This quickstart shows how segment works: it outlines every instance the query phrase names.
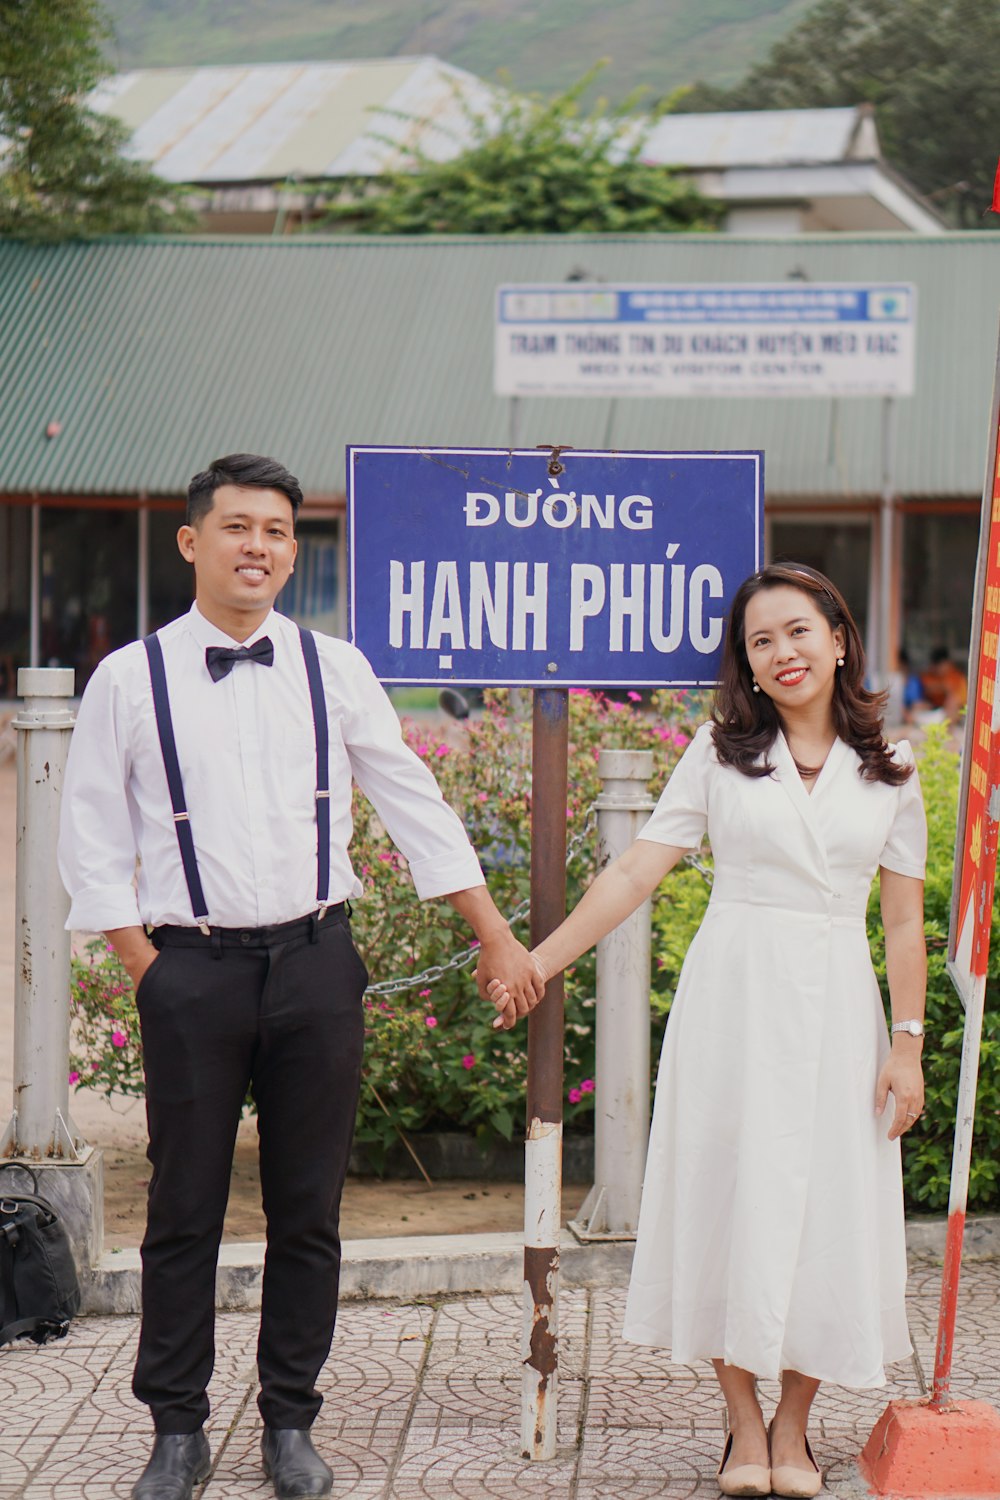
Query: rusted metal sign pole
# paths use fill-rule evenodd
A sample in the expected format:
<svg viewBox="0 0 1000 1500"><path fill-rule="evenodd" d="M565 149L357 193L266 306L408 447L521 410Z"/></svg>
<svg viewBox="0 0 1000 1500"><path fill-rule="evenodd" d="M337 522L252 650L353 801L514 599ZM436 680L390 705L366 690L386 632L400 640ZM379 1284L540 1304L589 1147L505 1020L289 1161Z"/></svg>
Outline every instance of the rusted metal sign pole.
<svg viewBox="0 0 1000 1500"><path fill-rule="evenodd" d="M527 1126L525 1160L525 1215L522 1412L522 1456L534 1460L552 1459L556 1451L558 1351L558 1293L561 1199L564 985L561 975L548 983L544 1002L531 1013L528 1024ZM531 941L536 946L561 923L566 911L566 823L568 740L568 695L565 689L535 689L533 711L531 853Z"/></svg>

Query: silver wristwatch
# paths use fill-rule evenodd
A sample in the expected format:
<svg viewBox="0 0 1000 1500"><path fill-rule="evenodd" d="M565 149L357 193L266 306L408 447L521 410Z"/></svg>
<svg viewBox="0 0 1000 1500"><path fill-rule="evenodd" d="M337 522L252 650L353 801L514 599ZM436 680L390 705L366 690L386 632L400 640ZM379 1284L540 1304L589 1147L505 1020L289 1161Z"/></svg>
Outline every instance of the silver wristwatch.
<svg viewBox="0 0 1000 1500"><path fill-rule="evenodd" d="M909 1020L893 1023L891 1027L892 1034L904 1032L914 1037L923 1037L925 1033L923 1022L916 1020Z"/></svg>

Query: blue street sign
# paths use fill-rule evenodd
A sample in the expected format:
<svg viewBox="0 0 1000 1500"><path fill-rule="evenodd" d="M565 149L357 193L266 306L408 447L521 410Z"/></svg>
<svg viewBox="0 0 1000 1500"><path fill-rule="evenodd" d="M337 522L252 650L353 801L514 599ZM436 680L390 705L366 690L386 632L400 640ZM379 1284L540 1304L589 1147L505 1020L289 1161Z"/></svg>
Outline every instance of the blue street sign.
<svg viewBox="0 0 1000 1500"><path fill-rule="evenodd" d="M352 446L347 449L351 635L382 681L533 686L706 686L716 681L725 612L738 584L760 566L764 455L758 452L672 453L563 451L554 462L550 451Z"/></svg>

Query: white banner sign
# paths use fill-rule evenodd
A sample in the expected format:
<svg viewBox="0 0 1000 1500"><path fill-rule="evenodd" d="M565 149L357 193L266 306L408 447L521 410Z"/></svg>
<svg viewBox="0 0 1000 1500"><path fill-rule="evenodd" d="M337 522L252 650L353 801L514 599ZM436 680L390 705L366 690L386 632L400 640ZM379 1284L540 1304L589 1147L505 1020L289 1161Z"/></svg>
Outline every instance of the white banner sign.
<svg viewBox="0 0 1000 1500"><path fill-rule="evenodd" d="M787 281L773 284L639 286L571 283L499 287L497 292L494 389L500 396L905 396L914 390L915 289L912 284L818 284Z"/></svg>

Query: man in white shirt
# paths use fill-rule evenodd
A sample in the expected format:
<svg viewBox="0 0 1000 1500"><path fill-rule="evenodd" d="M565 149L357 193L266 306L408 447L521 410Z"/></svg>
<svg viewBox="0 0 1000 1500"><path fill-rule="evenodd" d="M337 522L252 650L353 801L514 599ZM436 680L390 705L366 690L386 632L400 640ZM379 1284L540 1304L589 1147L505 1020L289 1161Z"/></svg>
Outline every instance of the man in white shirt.
<svg viewBox="0 0 1000 1500"><path fill-rule="evenodd" d="M395 712L364 657L344 641L303 631L271 607L294 566L299 483L275 460L240 454L219 460L192 480L178 546L195 573L195 602L189 614L103 660L84 694L72 743L63 801L59 868L72 901L69 927L106 933L136 985L146 1070L151 1178L143 1259L143 1317L133 1390L152 1410L156 1435L149 1464L133 1489L134 1500L187 1500L210 1469L206 1389L213 1365L214 1285L236 1130L248 1087L256 1100L267 1243L258 1356L263 1463L279 1497L327 1495L333 1478L308 1436L321 1402L314 1383L331 1347L340 1262L339 1208L360 1084L365 968L351 941L348 902L362 890L348 856L352 778L358 782L408 861L419 898L447 898L480 938L479 986L502 974L522 1015L542 997L535 969L492 902L465 831L423 763L404 745Z"/></svg>

